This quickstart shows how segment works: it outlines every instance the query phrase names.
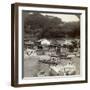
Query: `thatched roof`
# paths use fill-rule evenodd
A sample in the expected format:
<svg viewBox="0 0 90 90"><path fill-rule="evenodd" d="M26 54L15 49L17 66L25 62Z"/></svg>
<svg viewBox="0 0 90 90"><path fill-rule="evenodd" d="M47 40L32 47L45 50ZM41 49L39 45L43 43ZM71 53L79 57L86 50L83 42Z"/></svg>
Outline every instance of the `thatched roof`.
<svg viewBox="0 0 90 90"><path fill-rule="evenodd" d="M50 45L50 41L46 39L41 39L37 41L42 43L40 44L42 45Z"/></svg>
<svg viewBox="0 0 90 90"><path fill-rule="evenodd" d="M26 42L24 43L26 44L34 44L34 42L30 41Z"/></svg>

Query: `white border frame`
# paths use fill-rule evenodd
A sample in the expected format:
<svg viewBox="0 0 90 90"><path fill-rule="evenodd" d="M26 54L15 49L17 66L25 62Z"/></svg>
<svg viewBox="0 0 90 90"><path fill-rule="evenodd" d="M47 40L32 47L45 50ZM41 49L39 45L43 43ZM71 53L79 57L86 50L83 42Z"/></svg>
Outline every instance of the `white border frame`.
<svg viewBox="0 0 90 90"><path fill-rule="evenodd" d="M85 57L86 59L85 54L85 34L86 36L85 32L86 34L85 30L86 26L85 25L85 10L69 9L52 8L34 7L27 7L19 6L18 9L19 13L18 11L18 23L19 21L18 26L18 31L19 35L18 46L19 53L18 54L18 83L21 84L28 84L43 83L54 82L58 82L73 81L80 81L85 80L85 64L86 66L85 61ZM47 77L43 78L45 77L40 78L36 77L30 78L32 77L28 78L24 78L23 80L22 75L22 10L28 10L41 11L58 12L74 13L81 13L81 17L79 18L81 18L80 29L80 35L81 33L80 40L80 46L81 44L80 53L80 75L76 76L67 76L69 77L65 76L61 77L60 75L60 78L56 76L55 78L53 77Z"/></svg>

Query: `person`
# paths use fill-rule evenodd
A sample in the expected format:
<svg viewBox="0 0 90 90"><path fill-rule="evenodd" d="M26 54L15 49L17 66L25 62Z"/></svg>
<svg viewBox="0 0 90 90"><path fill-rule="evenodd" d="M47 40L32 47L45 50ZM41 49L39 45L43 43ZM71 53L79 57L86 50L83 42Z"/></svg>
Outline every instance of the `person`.
<svg viewBox="0 0 90 90"><path fill-rule="evenodd" d="M70 61L64 68L64 75L75 75L76 71L76 69L75 65L73 65Z"/></svg>

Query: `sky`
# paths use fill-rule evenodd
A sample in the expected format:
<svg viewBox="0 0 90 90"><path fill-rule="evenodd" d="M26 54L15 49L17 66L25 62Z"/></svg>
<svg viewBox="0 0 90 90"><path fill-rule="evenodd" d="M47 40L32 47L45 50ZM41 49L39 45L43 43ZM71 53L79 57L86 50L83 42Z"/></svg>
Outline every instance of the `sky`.
<svg viewBox="0 0 90 90"><path fill-rule="evenodd" d="M57 17L62 19L63 22L75 22L79 21L79 19L76 15L72 14L56 14L44 13L40 13L45 16L45 15ZM28 14L33 14L31 12Z"/></svg>
<svg viewBox="0 0 90 90"><path fill-rule="evenodd" d="M79 19L76 15L66 14L45 14L47 13L43 14L44 15L54 16L62 19L62 21L66 22L70 22L74 21L76 21L74 22L79 21Z"/></svg>

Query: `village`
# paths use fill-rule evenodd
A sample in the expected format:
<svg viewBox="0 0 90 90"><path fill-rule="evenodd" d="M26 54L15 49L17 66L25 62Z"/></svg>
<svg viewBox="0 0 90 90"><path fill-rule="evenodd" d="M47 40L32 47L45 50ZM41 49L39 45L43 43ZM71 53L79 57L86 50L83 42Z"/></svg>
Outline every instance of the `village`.
<svg viewBox="0 0 90 90"><path fill-rule="evenodd" d="M44 39L40 39L36 41L25 40L24 43L24 77L34 77L51 76L60 76L75 75L79 75L80 73L80 39L71 39L73 40L69 39L66 40L62 39L50 39L42 38Z"/></svg>
<svg viewBox="0 0 90 90"><path fill-rule="evenodd" d="M23 12L23 16L24 20L23 24L24 32L24 39L23 43L24 49L24 59L23 63L24 65L24 69L23 73L24 77L33 77L58 76L63 76L80 75L80 16L76 14L73 15L69 14L63 14L61 13L57 14L51 13L29 12ZM72 16L72 20L71 18ZM66 18L68 19L65 19Z"/></svg>

